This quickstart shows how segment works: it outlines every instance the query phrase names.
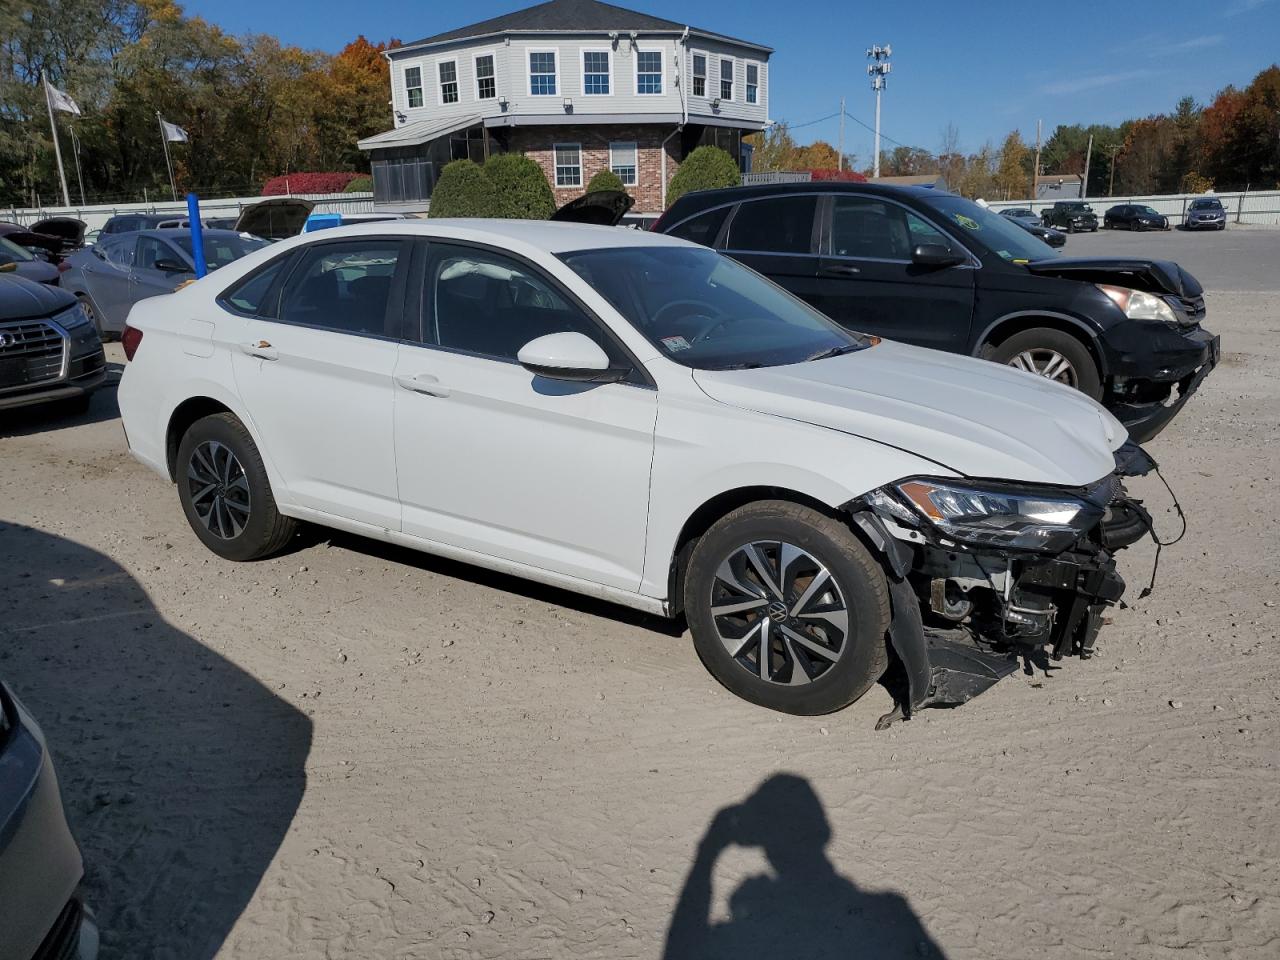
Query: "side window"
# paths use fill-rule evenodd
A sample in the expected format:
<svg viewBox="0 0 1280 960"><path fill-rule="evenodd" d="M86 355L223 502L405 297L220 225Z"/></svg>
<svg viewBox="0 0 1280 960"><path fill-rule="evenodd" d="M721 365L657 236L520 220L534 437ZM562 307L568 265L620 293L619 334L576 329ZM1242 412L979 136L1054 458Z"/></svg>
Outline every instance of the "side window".
<svg viewBox="0 0 1280 960"><path fill-rule="evenodd" d="M907 211L906 216L908 230L912 247L922 244L932 244L946 246L951 246L951 242L945 234L915 214Z"/></svg>
<svg viewBox="0 0 1280 960"><path fill-rule="evenodd" d="M540 336L560 332L580 332L594 339L613 359L618 352L593 319L565 299L553 285L532 268L512 258L484 249L433 243L425 301L429 311L425 340L438 346L514 362L524 344Z"/></svg>
<svg viewBox="0 0 1280 960"><path fill-rule="evenodd" d="M102 244L104 255L108 262L120 267L128 267L132 265L134 257L135 243L130 239L113 239Z"/></svg>
<svg viewBox="0 0 1280 960"><path fill-rule="evenodd" d="M839 196L833 200L830 249L833 256L874 259L910 260L913 243L904 210L893 204L867 197Z"/></svg>
<svg viewBox="0 0 1280 960"><path fill-rule="evenodd" d="M806 254L812 252L812 233L817 201L816 195L796 195L744 202L740 204L730 225L727 248L740 251Z"/></svg>
<svg viewBox="0 0 1280 960"><path fill-rule="evenodd" d="M156 269L155 265L157 261L164 260L183 262L174 249L167 243L154 237L146 236L140 236L137 242L135 264L138 268L147 269Z"/></svg>
<svg viewBox="0 0 1280 960"><path fill-rule="evenodd" d="M669 231L670 235L707 246L713 245L731 208L726 206L690 218Z"/></svg>
<svg viewBox="0 0 1280 960"><path fill-rule="evenodd" d="M220 299L237 311L256 316L272 319L277 318L278 294L268 302L268 298L284 266L291 258L287 255L277 259L265 268L251 275L225 293Z"/></svg>
<svg viewBox="0 0 1280 960"><path fill-rule="evenodd" d="M285 322L351 333L381 336L386 335L388 306L397 269L407 257L403 255L404 243L395 240L372 238L367 240L318 244L301 254L284 287L281 298L280 319Z"/></svg>

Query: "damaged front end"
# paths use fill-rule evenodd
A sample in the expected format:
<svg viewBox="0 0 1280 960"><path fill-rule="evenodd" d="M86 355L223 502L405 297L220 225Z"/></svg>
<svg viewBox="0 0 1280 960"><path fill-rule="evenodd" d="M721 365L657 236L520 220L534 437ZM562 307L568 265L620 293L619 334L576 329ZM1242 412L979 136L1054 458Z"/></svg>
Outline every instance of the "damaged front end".
<svg viewBox="0 0 1280 960"><path fill-rule="evenodd" d="M869 493L849 505L853 524L884 557L889 572L892 613L889 637L900 668L892 678L896 707L877 724L878 730L927 706L954 706L968 701L1017 669L1019 658L1091 657L1106 609L1120 600L1126 585L1116 570L1115 553L1151 532L1151 518L1143 506L1124 491L1123 478L1148 474L1156 465L1137 445L1129 442L1116 453L1116 471L1086 488L1054 488L997 482L910 478Z"/></svg>

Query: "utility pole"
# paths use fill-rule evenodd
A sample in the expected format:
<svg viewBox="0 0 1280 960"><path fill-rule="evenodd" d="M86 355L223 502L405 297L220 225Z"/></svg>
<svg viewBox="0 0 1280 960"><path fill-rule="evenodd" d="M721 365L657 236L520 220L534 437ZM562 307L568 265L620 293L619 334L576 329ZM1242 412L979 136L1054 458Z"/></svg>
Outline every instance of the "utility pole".
<svg viewBox="0 0 1280 960"><path fill-rule="evenodd" d="M1088 180L1094 135L1090 134L1087 148L1081 192L1081 199L1086 199L1088 195Z"/></svg>
<svg viewBox="0 0 1280 960"><path fill-rule="evenodd" d="M1031 185L1031 195L1030 199L1033 203L1037 198L1037 192L1038 180L1040 173L1040 166L1042 130L1042 120L1037 120L1037 124L1036 147Z"/></svg>
<svg viewBox="0 0 1280 960"><path fill-rule="evenodd" d="M1115 159L1121 145L1114 143L1111 147L1111 151L1109 175L1108 197L1113 196Z"/></svg>
<svg viewBox="0 0 1280 960"><path fill-rule="evenodd" d="M873 177L877 179L880 175L880 158L881 96L887 82L886 78L891 71L891 64L888 58L893 54L889 43L882 46L876 45L867 49L867 57L873 61L867 65L867 72L871 79L871 86L876 95L875 127Z"/></svg>
<svg viewBox="0 0 1280 960"><path fill-rule="evenodd" d="M843 96L840 101L839 149L838 170L843 172L844 150L845 111L845 99Z"/></svg>

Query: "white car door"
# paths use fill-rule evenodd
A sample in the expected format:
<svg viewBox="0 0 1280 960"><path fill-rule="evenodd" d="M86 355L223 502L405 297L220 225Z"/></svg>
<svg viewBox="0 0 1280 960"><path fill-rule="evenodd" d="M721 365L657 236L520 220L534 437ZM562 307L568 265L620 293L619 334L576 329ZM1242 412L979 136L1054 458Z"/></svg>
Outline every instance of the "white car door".
<svg viewBox="0 0 1280 960"><path fill-rule="evenodd" d="M392 430L393 380L403 308L403 278L409 267L409 242L398 238L363 237L320 242L304 247L286 266L289 275L275 280L277 295L246 324L246 338L233 353L236 384L262 442L263 452L283 480L290 500L301 506L386 529L400 529ZM234 290L224 305L235 308Z"/></svg>
<svg viewBox="0 0 1280 960"><path fill-rule="evenodd" d="M560 286L524 261L478 246L431 242L422 286L422 345L403 344L396 368L395 437L404 533L616 588L637 590L642 573L657 403L656 392L641 369L627 382L604 384L573 383L536 376L515 361L519 347L543 334L573 330L594 338L617 365L638 366L606 331Z"/></svg>

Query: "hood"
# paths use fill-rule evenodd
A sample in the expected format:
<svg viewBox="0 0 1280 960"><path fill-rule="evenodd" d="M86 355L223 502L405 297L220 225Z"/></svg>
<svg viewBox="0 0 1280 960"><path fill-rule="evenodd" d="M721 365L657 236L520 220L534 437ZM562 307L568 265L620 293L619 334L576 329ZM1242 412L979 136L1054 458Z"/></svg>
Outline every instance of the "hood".
<svg viewBox="0 0 1280 960"><path fill-rule="evenodd" d="M1203 289L1196 279L1177 264L1170 261L1142 259L1097 257L1099 258L1063 258L1027 263L1026 267L1031 273L1096 283L1109 283L1155 293L1170 294L1181 297L1194 298L1203 294Z"/></svg>
<svg viewBox="0 0 1280 960"><path fill-rule="evenodd" d="M920 456L967 477L1074 486L1089 485L1115 470L1114 452L1127 438L1126 429L1098 404L1075 390L1002 365L883 340L876 346L843 356L785 366L735 371L695 371L695 381L713 399L744 409L800 421L863 437Z"/></svg>
<svg viewBox="0 0 1280 960"><path fill-rule="evenodd" d="M616 226L633 206L635 201L623 191L602 190L587 193L564 205L554 212L550 218L554 221L569 222L610 226Z"/></svg>
<svg viewBox="0 0 1280 960"><path fill-rule="evenodd" d="M55 237L61 239L63 245L62 250L72 249L82 245L87 225L83 220L67 217L55 217L35 222L30 229L34 233Z"/></svg>
<svg viewBox="0 0 1280 960"><path fill-rule="evenodd" d="M36 233L21 227L5 223L0 226L0 235L11 242L32 250L42 250L54 255L58 254L63 246L63 241L58 237Z"/></svg>
<svg viewBox="0 0 1280 960"><path fill-rule="evenodd" d="M74 296L56 287L26 279L9 272L2 272L0 276L0 322L30 318L46 317L73 306L76 301Z"/></svg>
<svg viewBox="0 0 1280 960"><path fill-rule="evenodd" d="M30 261L18 262L12 266L12 274L40 283L48 284L56 282L59 276L59 271L57 267L47 261L38 258Z"/></svg>
<svg viewBox="0 0 1280 960"><path fill-rule="evenodd" d="M261 201L246 207L235 221L234 230L269 239L278 240L299 235L314 206L312 202L297 198L280 197Z"/></svg>

